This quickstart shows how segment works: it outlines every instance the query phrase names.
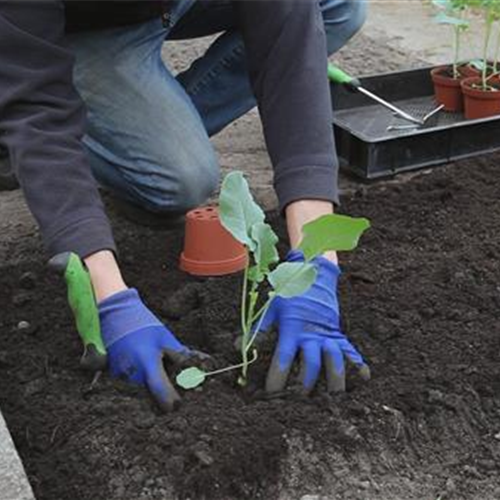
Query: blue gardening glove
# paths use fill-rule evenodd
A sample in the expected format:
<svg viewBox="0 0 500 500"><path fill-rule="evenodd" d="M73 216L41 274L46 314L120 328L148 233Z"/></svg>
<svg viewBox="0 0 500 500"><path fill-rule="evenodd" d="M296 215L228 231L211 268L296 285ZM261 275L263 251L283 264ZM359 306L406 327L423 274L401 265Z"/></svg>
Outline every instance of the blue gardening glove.
<svg viewBox="0 0 500 500"><path fill-rule="evenodd" d="M318 257L312 261L317 270L317 280L303 295L287 299L276 297L272 302L259 330L266 331L274 324L278 325L279 333L278 342L267 377L266 388L267 392L276 392L284 389L293 363L298 352L302 351L301 381L306 392L310 392L316 383L323 363L326 371L328 392L345 391L345 357L359 368L361 376L366 380L370 378L370 371L360 354L349 341L340 329L340 321L339 304L337 298L337 284L341 272L338 266L323 257ZM301 262L305 259L300 251L291 251L287 258L287 262Z"/></svg>
<svg viewBox="0 0 500 500"><path fill-rule="evenodd" d="M130 382L146 386L154 397L161 409L167 411L172 410L180 398L165 372L162 361L164 355L177 363L184 363L189 360L207 358L207 356L183 346L175 337L143 303L136 289L129 289L111 296L99 304L99 312L103 342L107 350L110 373L114 377L123 377Z"/></svg>

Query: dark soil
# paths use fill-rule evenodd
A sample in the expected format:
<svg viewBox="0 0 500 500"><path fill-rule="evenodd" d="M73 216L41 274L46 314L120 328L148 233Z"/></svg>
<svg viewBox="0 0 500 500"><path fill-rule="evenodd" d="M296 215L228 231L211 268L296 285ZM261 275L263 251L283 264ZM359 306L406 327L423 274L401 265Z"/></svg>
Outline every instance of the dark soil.
<svg viewBox="0 0 500 500"><path fill-rule="evenodd" d="M488 81L488 86L486 90L483 87L482 80L479 76L477 82L478 83L467 83L466 86L474 90L476 90L486 92L499 92L500 90L500 80L499 78L493 79Z"/></svg>
<svg viewBox="0 0 500 500"><path fill-rule="evenodd" d="M363 189L344 201L343 212L370 217L374 226L355 253L343 256L342 302L345 330L371 363L373 381L364 385L350 377L349 393L327 396L322 385L310 399L291 393L267 400L261 390L272 342L263 347L260 361L252 368L253 384L245 393L235 385L234 374L209 380L202 389L184 395L182 409L171 415L159 415L145 392L104 378L88 393L89 376L78 369L80 347L66 303L63 284L46 270L44 262L23 241L24 265L0 265L0 403L39 500L202 500L294 500L305 499L380 500L494 500L500 498L500 208L500 155L437 169L410 182ZM186 343L213 354L220 367L238 360L233 344L238 322L239 277L198 281L176 270L181 243L181 232L155 232L118 221L116 232L127 281L141 290L146 301Z"/></svg>

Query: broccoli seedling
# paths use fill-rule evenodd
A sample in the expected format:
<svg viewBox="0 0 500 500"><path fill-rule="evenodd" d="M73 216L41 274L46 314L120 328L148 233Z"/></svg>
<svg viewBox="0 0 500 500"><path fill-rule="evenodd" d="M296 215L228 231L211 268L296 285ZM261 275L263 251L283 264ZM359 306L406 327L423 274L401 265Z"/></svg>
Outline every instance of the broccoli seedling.
<svg viewBox="0 0 500 500"><path fill-rule="evenodd" d="M461 0L467 3L467 6L474 11L479 13L483 16L485 24L484 38L482 59L473 65L481 71L481 90L486 91L494 91L498 90L490 85L490 81L493 77L498 76L500 70L499 66L500 54L500 0ZM495 35L496 28L496 40L494 50L493 65L491 66L487 63L492 41Z"/></svg>
<svg viewBox="0 0 500 500"><path fill-rule="evenodd" d="M241 368L241 373L237 382L242 386L246 386L249 366L257 359L257 351L254 344L261 325L266 313L275 297L291 298L305 293L315 281L317 272L311 260L329 251L349 251L356 247L362 234L371 225L367 219L330 214L321 217L303 226L303 238L299 246L304 255L304 262L279 262L279 255L276 246L279 240L272 228L265 220L265 214L253 198L247 182L241 172L231 172L223 181L219 201L219 215L222 224L229 233L246 247L248 254L248 260L244 273L241 300L241 363L214 371L206 372L194 367L182 371L176 378L176 383L185 389L192 389L203 383L206 377ZM270 291L265 294L263 290L270 286Z"/></svg>
<svg viewBox="0 0 500 500"><path fill-rule="evenodd" d="M483 12L486 26L483 53L482 84L482 89L486 91L489 90L496 90L489 85L490 79L499 74L500 44L500 0L469 0L474 2L478 2ZM491 69L491 74L489 74L488 62L488 54L496 26L496 41L494 51L493 65Z"/></svg>
<svg viewBox="0 0 500 500"><path fill-rule="evenodd" d="M461 62L461 43L462 35L469 27L470 23L465 17L466 10L470 6L471 0L433 0L433 4L439 11L433 20L439 24L446 25L451 27L453 31L454 61L452 66L454 79L459 79L461 76L459 69Z"/></svg>

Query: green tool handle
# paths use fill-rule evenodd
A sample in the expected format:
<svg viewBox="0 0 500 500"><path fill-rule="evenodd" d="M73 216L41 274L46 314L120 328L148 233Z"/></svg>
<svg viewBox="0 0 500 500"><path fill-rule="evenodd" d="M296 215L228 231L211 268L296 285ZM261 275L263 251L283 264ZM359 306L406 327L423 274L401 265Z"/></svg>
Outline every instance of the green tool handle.
<svg viewBox="0 0 500 500"><path fill-rule="evenodd" d="M98 309L90 276L79 257L73 253L68 252L57 255L50 260L49 267L63 274L67 285L68 301L74 316L77 330L83 343L84 351L80 362L82 367L91 371L101 371L105 369L107 361L105 347L102 340Z"/></svg>
<svg viewBox="0 0 500 500"><path fill-rule="evenodd" d="M339 68L330 63L328 65L328 77L331 82L339 84L344 85L351 90L357 91L361 85L360 81L358 79L351 76Z"/></svg>

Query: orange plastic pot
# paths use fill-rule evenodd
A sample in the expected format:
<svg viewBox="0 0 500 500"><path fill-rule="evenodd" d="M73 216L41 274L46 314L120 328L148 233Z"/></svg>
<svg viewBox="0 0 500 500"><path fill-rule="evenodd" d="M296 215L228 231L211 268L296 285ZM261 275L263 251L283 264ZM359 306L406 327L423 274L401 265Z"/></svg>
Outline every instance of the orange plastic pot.
<svg viewBox="0 0 500 500"><path fill-rule="evenodd" d="M180 258L180 268L184 271L197 276L220 276L234 273L243 270L247 263L247 253L245 247L232 236L222 225L219 218L217 205L194 209L187 213L185 231L184 248Z"/></svg>
<svg viewBox="0 0 500 500"><path fill-rule="evenodd" d="M448 76L450 70L450 66L441 66L431 70L431 76L434 84L435 96L438 103L444 105L444 110L451 112L460 112L464 109L463 96L461 86L461 80Z"/></svg>
<svg viewBox="0 0 500 500"><path fill-rule="evenodd" d="M490 79L489 84L493 87L499 89L496 91L485 91L480 88L482 80L481 77L471 77L462 81L462 90L465 100L465 115L467 119L477 119L500 115L500 77Z"/></svg>
<svg viewBox="0 0 500 500"><path fill-rule="evenodd" d="M465 64L461 66L460 65L459 70L460 74L462 78L463 79L476 76L480 76L481 73L480 70L469 64Z"/></svg>

